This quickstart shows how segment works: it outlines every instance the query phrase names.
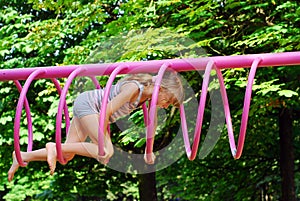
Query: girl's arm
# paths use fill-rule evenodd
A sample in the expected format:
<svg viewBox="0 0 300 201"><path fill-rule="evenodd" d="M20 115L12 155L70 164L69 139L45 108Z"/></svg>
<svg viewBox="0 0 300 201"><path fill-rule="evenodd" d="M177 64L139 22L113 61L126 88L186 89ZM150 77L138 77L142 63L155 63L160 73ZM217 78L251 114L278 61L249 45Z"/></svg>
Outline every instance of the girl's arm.
<svg viewBox="0 0 300 201"><path fill-rule="evenodd" d="M98 160L105 164L107 163L109 158L113 155L113 146L110 137L107 133L108 124L110 116L126 103L129 102L134 102L138 95L139 91L139 89L137 85L133 83L127 83L129 84L124 84L121 89L121 92L109 102L108 101L106 112L106 116L104 124L105 133L104 137L105 143L105 155L103 156L99 156Z"/></svg>
<svg viewBox="0 0 300 201"><path fill-rule="evenodd" d="M121 88L121 93L116 96L107 104L106 115L105 121L104 128L107 128L110 116L114 113L127 102L134 102L138 96L139 92L139 90L138 86L134 83L126 83L128 84L124 84Z"/></svg>

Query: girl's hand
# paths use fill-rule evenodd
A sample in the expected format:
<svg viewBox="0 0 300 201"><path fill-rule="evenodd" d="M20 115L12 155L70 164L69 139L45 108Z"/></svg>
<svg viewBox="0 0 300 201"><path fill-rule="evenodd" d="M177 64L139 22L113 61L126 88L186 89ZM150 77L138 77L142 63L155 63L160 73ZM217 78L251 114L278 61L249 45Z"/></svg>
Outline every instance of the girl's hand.
<svg viewBox="0 0 300 201"><path fill-rule="evenodd" d="M114 154L114 150L113 145L110 138L108 134L106 134L104 138L104 145L105 143L104 152L105 153L104 156L99 156L98 154L97 160L104 165L106 165L109 161L109 160L112 156Z"/></svg>
<svg viewBox="0 0 300 201"><path fill-rule="evenodd" d="M104 153L106 153L102 156L100 156L98 155L97 159L101 164L106 165L109 161L113 154L113 152L110 152L106 149L104 149Z"/></svg>
<svg viewBox="0 0 300 201"><path fill-rule="evenodd" d="M102 164L105 165L108 163L111 157L111 155L105 152L105 155L103 156L98 156L97 160Z"/></svg>
<svg viewBox="0 0 300 201"><path fill-rule="evenodd" d="M156 158L153 152L150 154L145 153L144 155L144 159L147 164L154 164Z"/></svg>

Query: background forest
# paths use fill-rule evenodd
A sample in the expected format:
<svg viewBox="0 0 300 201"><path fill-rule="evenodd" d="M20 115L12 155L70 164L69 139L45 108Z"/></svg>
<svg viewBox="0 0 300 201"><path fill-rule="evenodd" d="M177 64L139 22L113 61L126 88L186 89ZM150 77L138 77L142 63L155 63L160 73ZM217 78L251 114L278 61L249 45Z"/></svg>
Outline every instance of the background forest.
<svg viewBox="0 0 300 201"><path fill-rule="evenodd" d="M143 60L209 56L240 55L262 53L296 51L300 51L300 1L262 0L239 1L229 0L159 0L155 1L129 0L113 0L109 1L93 0L0 0L0 69L67 65L100 62L137 61ZM227 133L225 127L213 150L205 157L190 161L183 155L173 164L156 172L139 175L119 172L103 166L93 159L78 157L65 166L59 165L54 176L50 176L47 164L42 162L31 163L25 168L20 168L11 184L7 180L7 172L11 164L11 154L13 150L13 122L19 94L13 82L0 82L0 199L5 200L226 200L300 200L300 98L300 67L282 67L259 68L255 81L245 147L242 157L237 161L232 158L229 147ZM34 149L43 147L46 142L54 140L56 111L59 98L50 80L37 80L32 84L27 97L30 103L34 129ZM234 132L238 133L240 125L246 79L250 69L223 70L233 119ZM122 149L140 153L144 150L143 140L136 136L134 129L122 131L112 124L113 142ZM178 111L169 107L165 119L167 126L160 128L160 132L156 139L155 149L159 149L171 141L180 126ZM198 72L186 72L181 74L195 92L195 98L200 99L202 78ZM26 149L27 128L24 115L21 130L22 151ZM67 100L70 108L80 80L73 84ZM129 117L138 125L141 121L141 116L136 112ZM211 118L210 102L208 101L204 117ZM108 77L99 77L100 84L104 85ZM208 120L203 128L204 138L209 125ZM190 124L195 125L195 119L190 119ZM194 126L190 126L190 133L193 133Z"/></svg>

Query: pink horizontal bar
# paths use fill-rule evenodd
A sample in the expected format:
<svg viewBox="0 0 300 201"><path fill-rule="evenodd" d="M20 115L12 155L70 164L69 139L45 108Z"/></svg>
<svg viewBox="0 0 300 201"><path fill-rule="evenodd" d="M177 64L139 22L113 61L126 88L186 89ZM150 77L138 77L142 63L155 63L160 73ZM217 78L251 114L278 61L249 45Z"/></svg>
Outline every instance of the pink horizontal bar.
<svg viewBox="0 0 300 201"><path fill-rule="evenodd" d="M262 59L259 67L295 65L300 65L300 51L296 52L273 53L263 54L242 55L234 56L220 56L214 57L192 58L178 59L156 60L146 61L130 62L99 64L72 65L68 66L59 66L41 67L29 68L7 69L0 70L0 81L17 80L26 80L29 75L38 68L42 68L47 72L36 77L36 79L47 78L55 78L68 77L70 73L74 71L76 68L85 67L86 71L80 73L78 76L87 76L110 75L115 68L122 63L130 67L126 70L122 71L123 74L136 73L157 73L162 65L165 63L171 63L171 68L177 71L183 71L204 70L208 62L213 60L217 68L249 68L253 62L258 57Z"/></svg>

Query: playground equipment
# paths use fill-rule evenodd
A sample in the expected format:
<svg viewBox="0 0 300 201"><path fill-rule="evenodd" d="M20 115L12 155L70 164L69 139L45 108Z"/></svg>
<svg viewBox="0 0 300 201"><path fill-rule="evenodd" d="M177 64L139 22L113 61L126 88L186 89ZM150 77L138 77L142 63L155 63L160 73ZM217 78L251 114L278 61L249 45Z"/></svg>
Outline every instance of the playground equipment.
<svg viewBox="0 0 300 201"><path fill-rule="evenodd" d="M51 79L57 90L60 97L56 119L56 146L58 159L61 163L65 163L62 152L61 143L61 135L62 113L64 112L66 123L66 128L68 131L70 124L70 120L67 105L65 100L70 86L75 77L86 76L91 78L96 88L101 88L95 76L110 75L109 79L107 83L101 108L99 132L99 155L104 155L104 141L103 137L105 113L108 100L108 92L115 78L118 74L141 73L158 73L151 102L148 109L145 103L142 107L144 114L145 124L147 128L146 137L146 153L148 158L152 154L155 130L154 120L156 117L156 106L160 83L163 75L166 70L171 69L178 72L200 70L205 71L202 86L202 90L198 110L193 143L191 148L189 139L184 107L184 104L180 105L180 113L182 125L183 137L187 156L190 160L194 160L196 156L200 140L203 119L210 74L213 69L216 71L220 86L226 121L231 152L234 158L237 159L241 156L245 140L251 97L254 78L258 67L281 66L293 66L300 65L300 52L288 52L284 53L260 54L233 56L227 56L209 57L193 59L176 59L134 62L126 62L103 64L94 64L63 66L39 67L33 68L11 69L0 70L0 81L6 81L13 80L20 93L20 95L17 106L14 124L14 147L17 160L20 166L26 166L21 157L19 136L21 115L24 103L28 125L28 142L27 151L31 151L33 142L32 123L29 104L26 98L26 94L31 83L35 79ZM244 100L244 105L237 147L234 139L228 99L221 70L230 68L250 68ZM61 88L57 78L67 78L65 85ZM19 80L26 80L24 86L21 86Z"/></svg>

